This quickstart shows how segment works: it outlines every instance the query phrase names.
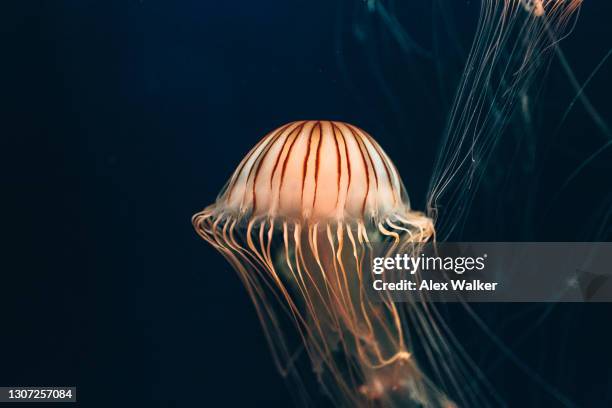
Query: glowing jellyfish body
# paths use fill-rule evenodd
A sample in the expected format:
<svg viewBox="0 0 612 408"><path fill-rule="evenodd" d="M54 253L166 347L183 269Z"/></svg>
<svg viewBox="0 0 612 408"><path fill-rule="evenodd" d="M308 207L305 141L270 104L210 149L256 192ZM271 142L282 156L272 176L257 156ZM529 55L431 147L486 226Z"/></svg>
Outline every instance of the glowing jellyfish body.
<svg viewBox="0 0 612 408"><path fill-rule="evenodd" d="M446 398L429 383L412 358L402 327L404 317L392 301L374 302L367 297L362 279L374 241L388 252L427 241L434 233L431 220L420 213L412 211L396 168L380 146L364 131L346 123L326 121L302 121L287 124L268 134L244 158L215 203L193 217L193 223L199 235L219 250L237 270L254 302L279 369L287 376L298 376L293 363L298 349L285 329L288 322L294 326L324 390L337 404L353 406L370 404L373 400L386 405L450 406Z"/></svg>
<svg viewBox="0 0 612 408"><path fill-rule="evenodd" d="M324 121L307 121L290 123L270 133L244 159L219 200L225 211L242 216L247 213L253 216L265 216L314 221L331 220L364 222L367 218L380 220L387 216L409 214L409 204L404 194L400 179L395 168L388 157L371 137L356 127L347 124Z"/></svg>

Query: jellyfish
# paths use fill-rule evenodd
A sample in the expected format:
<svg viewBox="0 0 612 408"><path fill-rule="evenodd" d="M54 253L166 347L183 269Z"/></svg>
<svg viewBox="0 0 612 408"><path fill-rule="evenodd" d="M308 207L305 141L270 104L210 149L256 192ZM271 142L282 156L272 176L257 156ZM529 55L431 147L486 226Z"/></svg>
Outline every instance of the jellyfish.
<svg viewBox="0 0 612 408"><path fill-rule="evenodd" d="M338 406L467 407L503 405L447 327L434 305L424 298L422 302L399 304L386 297L375 300L365 294L370 262L377 250L389 255L402 252L419 253L425 243L448 237L460 223L483 175L485 166L520 100L526 122L536 76L555 51L581 4L581 0L483 0L476 34L451 108L430 182L426 214L413 210L401 178L389 157L368 133L348 123L328 121L297 121L281 126L263 137L244 158L214 203L191 218L196 232L221 253L236 270L254 305L279 372L295 384L301 397L308 398L300 364L302 355L306 355L321 390Z"/></svg>
<svg viewBox="0 0 612 408"><path fill-rule="evenodd" d="M401 406L452 407L454 403L421 368L414 355L407 327L413 328L412 336L432 339L424 348L433 358L434 371L451 372L451 358L445 357L446 344L440 332L425 311L416 307L404 308L384 297L377 302L366 295L364 281L374 246L382 248L387 255L397 251L418 251L422 244L433 239L435 234L431 218L412 209L402 181L390 158L370 135L356 126L336 121L297 121L282 126L266 135L244 158L214 203L192 217L193 225L198 234L220 252L236 270L254 304L279 371L302 387L295 360L302 351L307 354L320 387L337 406Z"/></svg>

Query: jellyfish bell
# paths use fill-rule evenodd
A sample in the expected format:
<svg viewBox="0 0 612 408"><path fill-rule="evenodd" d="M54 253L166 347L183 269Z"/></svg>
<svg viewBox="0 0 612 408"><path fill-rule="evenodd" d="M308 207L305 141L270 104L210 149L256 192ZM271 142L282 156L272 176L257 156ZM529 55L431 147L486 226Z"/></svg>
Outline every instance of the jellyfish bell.
<svg viewBox="0 0 612 408"><path fill-rule="evenodd" d="M395 166L379 145L370 135L355 126L340 122L322 121L302 121L287 124L269 133L250 151L240 164L216 202L210 210L221 216L225 215L249 221L264 217L301 222L311 225L324 221L344 222L350 224L396 220L414 222L432 230L431 224L426 217L411 211L409 200Z"/></svg>
<svg viewBox="0 0 612 408"><path fill-rule="evenodd" d="M244 158L214 203L195 215L192 220L197 233L221 252L237 271L254 303L278 368L286 376L299 377L294 364L296 350L304 348L322 389L339 405L364 406L375 400L387 406L449 406L449 401L423 373L412 356L403 328L405 316L390 299L373 300L366 296L364 284L375 242L387 253L431 240L434 235L433 221L421 213L412 210L400 176L386 153L368 133L350 124L330 121L299 121L284 125L266 135ZM301 347L293 343L287 331L287 325L295 327ZM416 325L426 332L432 332L427 319L416 319Z"/></svg>

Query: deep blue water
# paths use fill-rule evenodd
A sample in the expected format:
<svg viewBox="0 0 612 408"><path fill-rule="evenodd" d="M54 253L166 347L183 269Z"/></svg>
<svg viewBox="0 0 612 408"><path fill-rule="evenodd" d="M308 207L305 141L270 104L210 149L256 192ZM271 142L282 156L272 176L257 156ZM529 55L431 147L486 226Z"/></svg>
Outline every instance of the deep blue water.
<svg viewBox="0 0 612 408"><path fill-rule="evenodd" d="M416 209L422 209L441 132L474 27L478 2L451 2L446 18L427 2L397 2L394 14L421 47L433 53L403 52L386 25L368 12L362 1L79 1L16 2L17 6L3 5L0 19L4 41L2 64L6 118L2 130L3 247L0 289L1 352L0 385L77 385L83 407L289 406L290 392L275 370L253 308L234 271L192 231L190 216L213 200L242 157L259 138L276 126L297 119L336 119L357 124L373 134L398 165ZM579 104L557 134L552 133L573 95L565 75L554 59L538 102L536 122L542 141L535 144L540 178L536 184L525 183L525 177L510 178L497 195L486 190L476 199L459 240L610 240L610 182L612 157L609 151L590 163L553 203L551 199L567 177L605 140ZM545 307L499 305L477 308L498 334L535 371L579 406L602 407L612 404L610 305L558 305L540 322ZM452 325L510 406L553 407L555 400L510 361L497 358L500 351L457 310ZM576 28L562 46L578 79L583 82L610 47L612 4L603 0L586 0ZM610 64L606 64L588 88L588 96L604 118L612 119ZM518 333L535 324L536 328L525 343L513 344ZM512 163L514 150L506 145L499 162ZM511 322L499 318L527 312L527 316Z"/></svg>

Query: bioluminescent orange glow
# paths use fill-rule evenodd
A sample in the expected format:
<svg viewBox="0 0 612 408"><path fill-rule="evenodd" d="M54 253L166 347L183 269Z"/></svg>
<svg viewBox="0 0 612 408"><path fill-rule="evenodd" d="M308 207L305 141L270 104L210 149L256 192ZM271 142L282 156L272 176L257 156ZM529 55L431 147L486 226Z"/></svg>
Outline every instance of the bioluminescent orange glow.
<svg viewBox="0 0 612 408"><path fill-rule="evenodd" d="M193 223L198 233L222 253L239 273L253 299L280 369L287 374L292 370L293 349L287 340L282 321L288 318L296 328L322 385L338 404L362 405L372 400L412 402L416 404L442 406L449 403L422 374L412 356L402 328L404 317L393 302L375 302L367 298L362 282L363 270L371 255L371 242L386 243L387 252L402 249L430 240L434 233L431 220L422 214L412 211L400 177L393 163L373 138L361 129L345 123L325 121L301 121L285 125L265 136L244 159L215 203L193 217ZM278 316L274 302L284 315Z"/></svg>

